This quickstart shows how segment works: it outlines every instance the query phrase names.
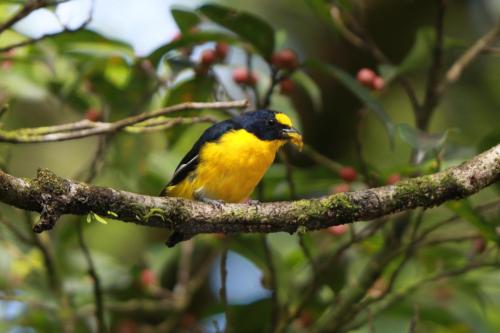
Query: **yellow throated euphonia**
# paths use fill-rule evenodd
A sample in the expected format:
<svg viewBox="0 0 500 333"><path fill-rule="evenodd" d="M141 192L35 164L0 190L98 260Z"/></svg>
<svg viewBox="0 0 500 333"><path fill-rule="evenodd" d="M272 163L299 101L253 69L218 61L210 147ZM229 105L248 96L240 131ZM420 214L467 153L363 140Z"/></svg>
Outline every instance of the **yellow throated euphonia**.
<svg viewBox="0 0 500 333"><path fill-rule="evenodd" d="M258 110L244 113L232 119L226 120L213 125L205 131L178 165L171 181L164 189L160 195L165 196L180 197L212 203L216 203L220 201L238 203L243 202L248 199L256 186L272 163L279 148L289 141L301 148L302 144L302 138L299 132L293 127L290 118L283 113L267 110Z"/></svg>

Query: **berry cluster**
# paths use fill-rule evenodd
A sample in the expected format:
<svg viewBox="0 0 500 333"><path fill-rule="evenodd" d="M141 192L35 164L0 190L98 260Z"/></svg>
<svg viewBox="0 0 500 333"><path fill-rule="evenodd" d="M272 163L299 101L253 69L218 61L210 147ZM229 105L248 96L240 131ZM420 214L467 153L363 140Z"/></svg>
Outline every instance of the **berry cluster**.
<svg viewBox="0 0 500 333"><path fill-rule="evenodd" d="M369 88L375 91L379 91L383 89L385 85L385 82L383 78L379 76L372 70L368 68L363 68L358 71L358 72L356 77L359 83L360 83L364 86Z"/></svg>
<svg viewBox="0 0 500 333"><path fill-rule="evenodd" d="M199 65L196 70L197 74L203 75L207 73L209 69L213 64L217 62L222 61L226 58L229 52L229 44L222 42L218 42L213 49L206 49L202 51Z"/></svg>
<svg viewBox="0 0 500 333"><path fill-rule="evenodd" d="M299 62L295 52L289 49L283 49L272 54L270 61L271 65L278 71L281 71L285 74L279 80L280 93L285 94L289 94L293 92L295 88L293 81L290 79L288 74L298 68ZM235 83L242 85L254 86L257 82L258 78L256 74L252 72L249 72L247 68L241 67L235 69L232 76Z"/></svg>

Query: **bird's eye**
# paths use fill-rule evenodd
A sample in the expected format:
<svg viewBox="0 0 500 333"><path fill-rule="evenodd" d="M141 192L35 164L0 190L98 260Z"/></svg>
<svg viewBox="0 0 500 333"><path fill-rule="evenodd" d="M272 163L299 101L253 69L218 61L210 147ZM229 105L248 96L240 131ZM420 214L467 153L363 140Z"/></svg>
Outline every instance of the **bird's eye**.
<svg viewBox="0 0 500 333"><path fill-rule="evenodd" d="M267 122L268 125L270 126L274 126L276 124L276 120L274 119L269 119Z"/></svg>

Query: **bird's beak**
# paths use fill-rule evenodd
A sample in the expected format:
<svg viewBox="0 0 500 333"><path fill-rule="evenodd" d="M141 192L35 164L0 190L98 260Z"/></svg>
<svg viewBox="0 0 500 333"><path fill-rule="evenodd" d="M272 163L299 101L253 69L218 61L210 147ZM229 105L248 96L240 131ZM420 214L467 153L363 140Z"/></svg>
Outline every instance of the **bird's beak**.
<svg viewBox="0 0 500 333"><path fill-rule="evenodd" d="M290 127L291 128L286 128L282 130L282 132L285 138L293 144L301 151L303 147L303 140L302 136L298 130L296 128Z"/></svg>

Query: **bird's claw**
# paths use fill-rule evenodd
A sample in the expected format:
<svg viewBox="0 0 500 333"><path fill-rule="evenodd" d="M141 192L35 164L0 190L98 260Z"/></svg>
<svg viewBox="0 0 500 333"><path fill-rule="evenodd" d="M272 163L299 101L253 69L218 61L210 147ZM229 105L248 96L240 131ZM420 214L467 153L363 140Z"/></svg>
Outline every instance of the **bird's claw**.
<svg viewBox="0 0 500 333"><path fill-rule="evenodd" d="M203 198L201 201L210 205L214 208L218 209L222 209L224 202L221 200L211 199L207 198Z"/></svg>
<svg viewBox="0 0 500 333"><path fill-rule="evenodd" d="M210 205L214 208L218 209L222 209L222 207L224 203L224 201L215 199L208 198L203 195L201 191L194 194L196 195L194 196L196 200L206 203Z"/></svg>

